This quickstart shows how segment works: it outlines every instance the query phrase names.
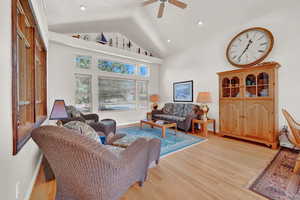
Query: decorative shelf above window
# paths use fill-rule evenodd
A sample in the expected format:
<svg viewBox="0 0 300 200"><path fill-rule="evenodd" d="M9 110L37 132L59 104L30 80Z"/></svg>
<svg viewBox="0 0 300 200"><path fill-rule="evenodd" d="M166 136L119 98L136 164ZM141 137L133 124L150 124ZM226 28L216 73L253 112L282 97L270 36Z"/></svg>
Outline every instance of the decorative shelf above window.
<svg viewBox="0 0 300 200"><path fill-rule="evenodd" d="M111 32L103 32L101 33L78 33L72 34L70 35L74 38L79 39L86 41L94 42L99 45L104 45L109 46L115 48L121 49L132 52L134 53L153 57L153 53L151 51L147 50L140 46L136 43L125 36L119 33Z"/></svg>
<svg viewBox="0 0 300 200"><path fill-rule="evenodd" d="M115 56L120 58L124 58L139 61L146 63L153 64L162 64L162 59L156 57L152 57L141 54L137 54L137 53L109 46L110 45L105 45L97 44L96 42L92 41L79 40L79 39L71 37L67 35L51 32L49 34L49 38L50 42L53 42L61 44L72 47L91 51L101 53L108 55Z"/></svg>

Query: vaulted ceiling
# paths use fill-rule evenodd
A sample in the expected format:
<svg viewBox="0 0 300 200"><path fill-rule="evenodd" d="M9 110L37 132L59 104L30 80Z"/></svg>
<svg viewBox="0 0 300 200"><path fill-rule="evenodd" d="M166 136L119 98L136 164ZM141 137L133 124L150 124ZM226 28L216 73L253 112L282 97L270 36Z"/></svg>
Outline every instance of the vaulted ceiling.
<svg viewBox="0 0 300 200"><path fill-rule="evenodd" d="M160 19L156 19L159 2L150 5L146 7L141 7L142 0L47 0L47 12L50 31L62 33L84 32L88 33L95 32L119 32L131 39L141 46L153 52L157 57L165 57L200 43L213 34L233 26L241 25L275 10L286 7L298 2L295 0L281 1L283 0L228 0L224 1L216 0L181 0L188 4L187 9L182 10L170 4L166 4L165 15ZM80 5L86 5L86 11L80 11ZM198 21L202 21L204 25L198 25Z"/></svg>

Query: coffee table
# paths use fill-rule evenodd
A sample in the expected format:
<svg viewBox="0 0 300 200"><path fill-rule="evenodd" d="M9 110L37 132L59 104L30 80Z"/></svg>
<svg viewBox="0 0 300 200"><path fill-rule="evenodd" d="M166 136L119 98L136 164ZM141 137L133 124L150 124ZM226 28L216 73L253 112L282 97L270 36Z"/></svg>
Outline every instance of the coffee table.
<svg viewBox="0 0 300 200"><path fill-rule="evenodd" d="M149 120L141 120L140 123L140 128L142 129L144 124L150 125L152 128L155 127L162 129L162 136L163 138L166 137L166 129L169 128L174 128L174 131L176 135L177 128L177 124L175 123L170 123L165 121L164 120L162 124L154 122L155 121Z"/></svg>

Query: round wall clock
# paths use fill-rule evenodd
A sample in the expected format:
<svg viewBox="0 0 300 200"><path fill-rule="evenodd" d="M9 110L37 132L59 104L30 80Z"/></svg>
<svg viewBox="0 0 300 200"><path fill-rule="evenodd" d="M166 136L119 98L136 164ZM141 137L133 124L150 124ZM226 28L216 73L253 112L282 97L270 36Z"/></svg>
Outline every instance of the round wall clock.
<svg viewBox="0 0 300 200"><path fill-rule="evenodd" d="M259 27L255 27L243 31L233 38L229 44L227 48L226 56L229 62L233 65L239 67L248 67L253 66L259 63L265 59L271 51L273 47L274 42L274 38L271 32L264 28Z"/></svg>

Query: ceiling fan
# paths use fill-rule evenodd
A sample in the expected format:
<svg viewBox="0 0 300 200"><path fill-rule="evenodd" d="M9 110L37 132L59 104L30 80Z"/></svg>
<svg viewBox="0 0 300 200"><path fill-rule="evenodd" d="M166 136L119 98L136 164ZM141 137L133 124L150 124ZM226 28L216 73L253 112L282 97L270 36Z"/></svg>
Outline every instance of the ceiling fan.
<svg viewBox="0 0 300 200"><path fill-rule="evenodd" d="M158 16L156 17L160 18L162 17L164 12L165 4L167 2L176 6L180 8L185 9L187 6L187 4L177 0L148 0L144 2L143 1L143 6L144 6L154 3L158 1L160 1L160 5L158 13Z"/></svg>

